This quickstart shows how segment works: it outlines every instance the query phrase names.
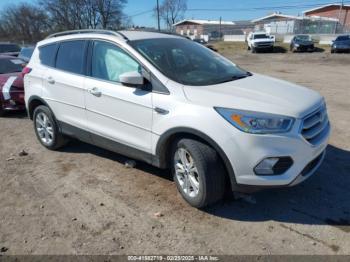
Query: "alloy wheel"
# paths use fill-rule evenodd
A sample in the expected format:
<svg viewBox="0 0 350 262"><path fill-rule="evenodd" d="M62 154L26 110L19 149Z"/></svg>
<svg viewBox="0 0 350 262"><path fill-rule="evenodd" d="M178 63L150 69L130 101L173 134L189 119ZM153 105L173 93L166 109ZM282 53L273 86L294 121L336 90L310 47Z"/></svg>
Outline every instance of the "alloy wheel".
<svg viewBox="0 0 350 262"><path fill-rule="evenodd" d="M52 144L52 143L54 139L54 130L53 125L51 121L47 115L43 112L39 112L41 113L38 113L35 120L36 122L36 130L39 137L43 144L48 145Z"/></svg>
<svg viewBox="0 0 350 262"><path fill-rule="evenodd" d="M198 169L197 168L193 158L187 150L183 148L178 148L175 154L174 161L175 175L178 182L183 192L188 196L193 198L197 196L200 188Z"/></svg>

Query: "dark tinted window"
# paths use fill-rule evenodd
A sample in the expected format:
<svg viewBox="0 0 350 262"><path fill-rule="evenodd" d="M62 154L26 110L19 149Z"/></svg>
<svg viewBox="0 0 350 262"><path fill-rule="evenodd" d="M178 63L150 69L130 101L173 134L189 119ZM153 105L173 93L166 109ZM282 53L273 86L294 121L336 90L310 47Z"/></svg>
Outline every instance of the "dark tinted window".
<svg viewBox="0 0 350 262"><path fill-rule="evenodd" d="M17 72L21 72L25 63L24 61L18 58L14 57L15 58L4 58L0 59L0 74L12 73Z"/></svg>
<svg viewBox="0 0 350 262"><path fill-rule="evenodd" d="M18 52L20 51L20 47L18 45L14 44L0 44L0 53L13 52Z"/></svg>
<svg viewBox="0 0 350 262"><path fill-rule="evenodd" d="M54 62L57 48L57 44L49 44L51 45L47 45L40 47L39 48L39 57L42 64L49 66L54 66Z"/></svg>
<svg viewBox="0 0 350 262"><path fill-rule="evenodd" d="M19 56L19 57L24 58L29 60L31 57L33 53L34 49L35 48L29 47L31 48L22 48L20 53Z"/></svg>
<svg viewBox="0 0 350 262"><path fill-rule="evenodd" d="M345 41L350 40L350 36L346 35L342 36L338 36L336 40L337 41Z"/></svg>
<svg viewBox="0 0 350 262"><path fill-rule="evenodd" d="M263 39L270 38L268 35L264 34L256 34L258 35L254 35L254 39Z"/></svg>
<svg viewBox="0 0 350 262"><path fill-rule="evenodd" d="M86 42L82 40L77 40L79 41L74 41L64 42L60 43L60 46L57 55L56 64L56 68L78 74L82 74L83 72L84 57L85 49L85 44Z"/></svg>

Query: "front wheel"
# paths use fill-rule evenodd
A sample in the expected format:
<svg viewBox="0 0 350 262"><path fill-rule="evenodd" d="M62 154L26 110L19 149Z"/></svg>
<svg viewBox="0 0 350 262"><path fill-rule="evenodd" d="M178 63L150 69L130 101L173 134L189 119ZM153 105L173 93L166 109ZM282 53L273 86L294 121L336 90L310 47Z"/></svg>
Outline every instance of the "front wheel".
<svg viewBox="0 0 350 262"><path fill-rule="evenodd" d="M190 139L181 139L176 142L173 149L173 161L172 163L174 179L178 189L184 199L192 206L198 208L203 208L209 205L213 204L222 199L225 192L225 170L221 161L221 160L215 150L203 143Z"/></svg>

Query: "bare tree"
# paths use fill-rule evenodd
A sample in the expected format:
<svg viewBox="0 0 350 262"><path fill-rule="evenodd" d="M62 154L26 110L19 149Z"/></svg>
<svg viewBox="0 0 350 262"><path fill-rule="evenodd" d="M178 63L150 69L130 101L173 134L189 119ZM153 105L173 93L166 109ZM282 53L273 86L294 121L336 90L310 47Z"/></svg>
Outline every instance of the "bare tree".
<svg viewBox="0 0 350 262"><path fill-rule="evenodd" d="M13 41L22 41L26 42L33 43L43 38L47 33L49 29L48 18L44 10L41 9L36 6L26 3L21 4L12 6L5 9L2 13L0 20L0 32L1 38Z"/></svg>
<svg viewBox="0 0 350 262"><path fill-rule="evenodd" d="M122 19L123 15L122 10L127 1L128 0L96 0L97 7L98 13L99 11L100 21L101 27L104 29L115 29L120 27L122 22Z"/></svg>
<svg viewBox="0 0 350 262"><path fill-rule="evenodd" d="M91 28L116 29L121 26L124 15L122 11L128 0L42 0L41 3L47 11L55 31L70 30L74 29Z"/></svg>
<svg viewBox="0 0 350 262"><path fill-rule="evenodd" d="M168 29L172 29L174 23L178 22L179 20L183 19L185 13L187 9L187 0L164 0L162 4L160 5L159 10L160 16L165 23ZM155 7L155 12L157 12L156 8Z"/></svg>
<svg viewBox="0 0 350 262"><path fill-rule="evenodd" d="M32 4L24 3L17 5L12 5L4 9L0 14L0 36L1 40L12 41L24 41L33 43L41 39L50 33L59 31L79 29L92 29L96 28L111 29L117 29L130 26L132 22L130 18L122 13L127 0L40 0L39 4Z"/></svg>
<svg viewBox="0 0 350 262"><path fill-rule="evenodd" d="M42 0L41 4L47 12L50 19L50 23L54 31L69 30L86 28L88 25L86 14L86 0Z"/></svg>

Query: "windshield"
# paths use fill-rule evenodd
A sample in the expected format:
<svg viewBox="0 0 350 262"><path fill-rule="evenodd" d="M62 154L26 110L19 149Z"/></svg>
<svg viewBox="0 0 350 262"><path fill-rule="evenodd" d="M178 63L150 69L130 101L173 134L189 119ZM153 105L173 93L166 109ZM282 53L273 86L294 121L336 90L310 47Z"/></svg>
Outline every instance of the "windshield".
<svg viewBox="0 0 350 262"><path fill-rule="evenodd" d="M20 57L29 58L27 59L31 58L32 55L34 51L34 48L22 48L22 49L19 55Z"/></svg>
<svg viewBox="0 0 350 262"><path fill-rule="evenodd" d="M254 39L263 39L270 38L268 35L264 34L256 34L258 35L254 35Z"/></svg>
<svg viewBox="0 0 350 262"><path fill-rule="evenodd" d="M338 36L336 40L337 41L345 41L350 40L350 36L344 35L346 36Z"/></svg>
<svg viewBox="0 0 350 262"><path fill-rule="evenodd" d="M12 73L17 72L21 72L23 68L24 61L20 59L13 57L15 58L4 58L0 59L0 74Z"/></svg>
<svg viewBox="0 0 350 262"><path fill-rule="evenodd" d="M307 35L298 35L300 36L296 36L297 41L298 40L305 41L311 41L311 37Z"/></svg>
<svg viewBox="0 0 350 262"><path fill-rule="evenodd" d="M201 86L202 85L212 85L224 82L232 81L241 78L245 77L251 74L239 68L228 60L206 48L186 39L170 38L163 38L159 39L150 39L131 41L129 44L166 76L175 81L187 85Z"/></svg>

